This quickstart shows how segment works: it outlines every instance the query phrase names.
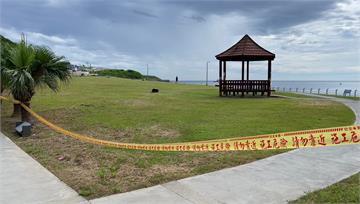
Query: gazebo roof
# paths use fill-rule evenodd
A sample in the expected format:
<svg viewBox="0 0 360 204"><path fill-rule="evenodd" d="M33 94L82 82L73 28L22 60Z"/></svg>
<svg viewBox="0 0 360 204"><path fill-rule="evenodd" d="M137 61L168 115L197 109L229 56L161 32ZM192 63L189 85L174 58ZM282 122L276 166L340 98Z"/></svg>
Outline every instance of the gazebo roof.
<svg viewBox="0 0 360 204"><path fill-rule="evenodd" d="M268 51L260 46L246 34L241 40L225 51L215 56L218 60L231 61L253 61L268 60L272 60L275 58L275 54L272 53Z"/></svg>

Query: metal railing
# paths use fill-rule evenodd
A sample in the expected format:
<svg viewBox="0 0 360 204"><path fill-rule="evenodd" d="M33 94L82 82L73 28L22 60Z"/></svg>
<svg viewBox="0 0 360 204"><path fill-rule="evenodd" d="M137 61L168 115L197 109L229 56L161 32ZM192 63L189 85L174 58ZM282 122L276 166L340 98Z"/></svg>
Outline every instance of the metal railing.
<svg viewBox="0 0 360 204"><path fill-rule="evenodd" d="M332 96L330 95L339 96L358 97L359 97L359 94L357 89L338 89L322 88L324 89L318 88L295 88L277 87L272 87L273 90L280 92L284 92L301 93L306 93L322 95L327 95Z"/></svg>

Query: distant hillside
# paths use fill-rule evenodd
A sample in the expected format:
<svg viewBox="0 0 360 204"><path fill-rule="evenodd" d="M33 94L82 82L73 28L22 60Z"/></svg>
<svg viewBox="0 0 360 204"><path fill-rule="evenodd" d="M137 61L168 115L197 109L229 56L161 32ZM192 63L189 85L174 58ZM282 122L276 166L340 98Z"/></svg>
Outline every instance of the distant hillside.
<svg viewBox="0 0 360 204"><path fill-rule="evenodd" d="M2 67L6 66L9 62L8 56L11 49L16 46L16 43L15 43L1 35L0 36L0 61L1 59L0 63L1 67Z"/></svg>
<svg viewBox="0 0 360 204"><path fill-rule="evenodd" d="M165 81L167 80L163 80L156 76L149 76L143 75L140 73L136 71L132 70L114 69L102 69L104 70L100 70L96 71L96 75L97 74L100 76L110 76L123 78L136 79L142 79L152 81Z"/></svg>
<svg viewBox="0 0 360 204"><path fill-rule="evenodd" d="M12 48L16 46L16 43L13 42L5 37L1 35L0 36L0 41L1 51L2 55L4 51L5 52L9 50L11 49L5 49L8 48Z"/></svg>
<svg viewBox="0 0 360 204"><path fill-rule="evenodd" d="M12 47L16 45L17 44L13 42L5 37L1 35L0 36L0 43L1 47L10 46Z"/></svg>
<svg viewBox="0 0 360 204"><path fill-rule="evenodd" d="M162 81L159 77L150 75L144 75L144 79L150 81Z"/></svg>
<svg viewBox="0 0 360 204"><path fill-rule="evenodd" d="M100 70L95 72L100 76L110 76L123 78L138 79L142 79L144 78L142 74L136 71L132 70L127 70L107 69L103 69L105 70Z"/></svg>

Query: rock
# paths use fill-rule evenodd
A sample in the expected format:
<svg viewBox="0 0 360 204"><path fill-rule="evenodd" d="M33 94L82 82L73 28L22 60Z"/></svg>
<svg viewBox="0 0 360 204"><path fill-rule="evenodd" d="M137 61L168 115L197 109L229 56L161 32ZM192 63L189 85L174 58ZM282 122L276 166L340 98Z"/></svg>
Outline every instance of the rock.
<svg viewBox="0 0 360 204"><path fill-rule="evenodd" d="M66 157L67 156L62 156L58 157L59 162L60 161L63 161Z"/></svg>

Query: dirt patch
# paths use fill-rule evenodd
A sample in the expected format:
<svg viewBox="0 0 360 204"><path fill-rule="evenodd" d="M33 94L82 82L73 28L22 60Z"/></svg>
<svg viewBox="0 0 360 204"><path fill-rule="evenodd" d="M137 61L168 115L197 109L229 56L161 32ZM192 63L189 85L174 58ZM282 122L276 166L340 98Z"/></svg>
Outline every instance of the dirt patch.
<svg viewBox="0 0 360 204"><path fill-rule="evenodd" d="M150 168L151 172L159 174L168 174L185 173L190 173L191 169L192 168L186 167L184 164L183 166L179 165L154 165Z"/></svg>
<svg viewBox="0 0 360 204"><path fill-rule="evenodd" d="M144 134L148 133L152 133L151 134L150 136L155 137L159 137L170 138L179 137L180 135L181 134L177 131L172 129L168 129L164 128L159 125L154 125L147 129L143 129Z"/></svg>
<svg viewBox="0 0 360 204"><path fill-rule="evenodd" d="M153 125L153 126L141 128L135 128L117 129L113 129L105 127L94 127L90 129L89 128L81 130L80 133L86 135L97 138L114 141L125 142L130 142L144 138L144 142L148 141L152 141L165 138L173 138L181 136L179 131L162 127L159 125Z"/></svg>
<svg viewBox="0 0 360 204"><path fill-rule="evenodd" d="M110 140L115 141L122 141L120 142L129 141L133 136L133 131L129 130L116 129L112 129L104 127L94 127L90 129L85 129L80 131L81 133L82 134L100 139Z"/></svg>
<svg viewBox="0 0 360 204"><path fill-rule="evenodd" d="M308 99L304 100L298 100L298 104L302 106L310 106L325 107L334 105L334 102L328 100L316 99Z"/></svg>
<svg viewBox="0 0 360 204"><path fill-rule="evenodd" d="M123 105L131 107L149 107L154 105L148 100L134 99L131 100L127 100L121 101L123 104Z"/></svg>

